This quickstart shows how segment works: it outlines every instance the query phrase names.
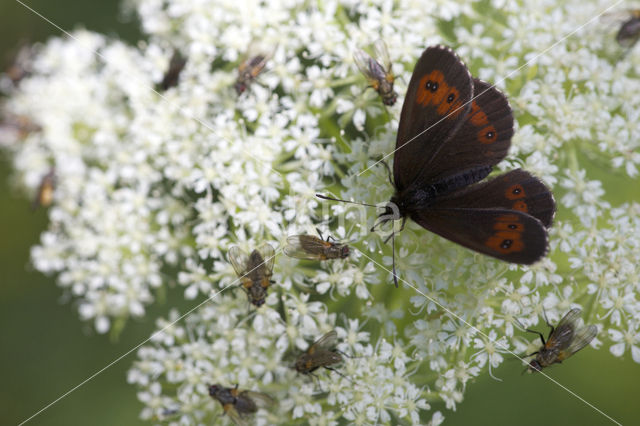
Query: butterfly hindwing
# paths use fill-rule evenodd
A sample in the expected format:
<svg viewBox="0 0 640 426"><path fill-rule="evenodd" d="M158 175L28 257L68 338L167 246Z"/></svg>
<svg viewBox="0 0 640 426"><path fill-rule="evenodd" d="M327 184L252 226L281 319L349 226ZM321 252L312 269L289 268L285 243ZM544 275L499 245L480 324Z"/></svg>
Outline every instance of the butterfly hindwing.
<svg viewBox="0 0 640 426"><path fill-rule="evenodd" d="M412 75L402 109L397 137L393 173L396 190L401 191L413 183L442 147L463 123L465 118L471 107L470 101L473 95L473 80L467 68L452 50L443 46L434 46L426 49L418 61Z"/></svg>
<svg viewBox="0 0 640 426"><path fill-rule="evenodd" d="M493 166L499 163L507 154L513 134L513 116L506 97L498 90L490 84L474 78L474 96L471 102L471 108L462 125L441 148L429 165L421 174L419 180L423 182L437 182L465 171L486 166Z"/></svg>
<svg viewBox="0 0 640 426"><path fill-rule="evenodd" d="M434 233L470 249L511 263L532 264L544 256L548 247L546 227L540 221L531 215L515 210L496 208L476 208L454 207L448 208L427 209L414 213L411 217L415 222Z"/></svg>
<svg viewBox="0 0 640 426"><path fill-rule="evenodd" d="M544 183L528 172L521 169L516 169L484 182L466 188L438 201L436 208L462 207L473 208L497 208L508 209L523 212L540 220L545 227L550 227L555 211L555 202L551 193Z"/></svg>

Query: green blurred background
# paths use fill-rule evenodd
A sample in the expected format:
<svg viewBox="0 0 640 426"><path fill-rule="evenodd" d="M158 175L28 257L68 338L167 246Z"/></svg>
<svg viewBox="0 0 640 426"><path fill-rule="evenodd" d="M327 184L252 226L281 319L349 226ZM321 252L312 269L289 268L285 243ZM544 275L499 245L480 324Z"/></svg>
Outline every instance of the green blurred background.
<svg viewBox="0 0 640 426"><path fill-rule="evenodd" d="M61 302L62 291L55 286L53 278L44 277L29 266L29 251L47 225L46 211L40 209L32 214L29 200L10 186L10 160L4 152L0 152L0 321L1 348L0 353L0 423L19 424L146 339L154 329L154 318L165 315L172 306L184 310L193 305L182 302L181 306L162 304L150 308L146 319L129 323L117 342L106 336L97 335L79 321L75 307ZM499 382L485 375L471 384L456 412L445 411L443 404L434 404L447 416L447 425L491 424L498 425L533 425L612 424L606 418L565 390L540 375L521 375L522 367L516 361L507 361L493 373L505 381ZM640 366L632 361L628 353L623 360L616 359L605 349L597 351L587 348L563 365L546 370L555 380L623 424L639 424ZM137 402L135 389L126 383L126 372L135 356L134 351L28 422L34 425L92 425L139 424L138 413L142 406ZM76 0L27 0L26 4L65 30L83 27L133 42L141 37L137 23L121 21L117 0L89 2ZM7 53L22 40L41 41L61 34L58 30L16 1L4 0L0 3L0 59L3 70L7 67ZM599 178L603 171L594 170L594 178Z"/></svg>

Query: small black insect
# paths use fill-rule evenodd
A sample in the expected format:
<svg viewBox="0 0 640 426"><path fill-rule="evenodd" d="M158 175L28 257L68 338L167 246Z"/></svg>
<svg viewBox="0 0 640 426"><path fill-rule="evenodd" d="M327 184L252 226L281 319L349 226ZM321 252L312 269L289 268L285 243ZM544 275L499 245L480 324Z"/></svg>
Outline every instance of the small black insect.
<svg viewBox="0 0 640 426"><path fill-rule="evenodd" d="M358 68L367 79L371 87L378 92L384 104L390 106L394 105L397 99L397 94L393 88L395 78L391 70L392 65L389 56L388 50L383 40L379 39L374 43L375 59L359 48L354 53L354 60Z"/></svg>
<svg viewBox="0 0 640 426"><path fill-rule="evenodd" d="M333 238L329 235L325 241L317 228L319 237L312 235L298 235L287 237L287 244L284 248L284 253L288 256L301 259L316 260L343 259L349 256L349 245L335 242Z"/></svg>
<svg viewBox="0 0 640 426"><path fill-rule="evenodd" d="M177 86L179 82L180 75L184 68L187 62L187 57L182 56L180 52L176 50L173 54L170 60L168 68L164 75L163 79L159 86L162 91L166 91L170 88Z"/></svg>
<svg viewBox="0 0 640 426"><path fill-rule="evenodd" d="M225 414L229 416L236 425L246 425L245 417L255 413L260 408L266 408L274 404L274 400L264 393L245 390L239 392L237 384L234 388L228 388L218 384L209 385L209 395L218 401L222 406Z"/></svg>
<svg viewBox="0 0 640 426"><path fill-rule="evenodd" d="M267 290L272 282L271 279L275 256L275 250L268 244L264 244L258 248L252 251L248 257L239 247L234 246L229 249L228 258L241 281L241 286L245 291L250 302L258 308L263 305L267 296Z"/></svg>
<svg viewBox="0 0 640 426"><path fill-rule="evenodd" d="M53 201L53 198L55 186L55 175L53 167L48 173L43 176L36 195L32 203L32 211L40 207L46 207L50 206Z"/></svg>
<svg viewBox="0 0 640 426"><path fill-rule="evenodd" d="M527 329L527 331L537 334L542 342L542 347L537 351L527 356L536 355L535 359L530 361L528 369L531 372L539 372L544 368L556 363L560 363L587 345L594 339L597 334L597 328L595 325L583 326L579 326L578 322L581 313L580 309L576 308L571 310L563 317L555 328L547 322L551 330L546 341L541 333L534 330Z"/></svg>
<svg viewBox="0 0 640 426"><path fill-rule="evenodd" d="M321 367L335 372L344 377L343 375L331 366L343 362L342 353L335 348L337 341L337 332L333 330L328 332L311 345L308 349L297 358L294 367L296 371L302 374L316 376L312 373Z"/></svg>
<svg viewBox="0 0 640 426"><path fill-rule="evenodd" d="M259 54L252 55L238 66L238 75L234 87L238 95L240 95L246 91L249 86L258 76L262 72L271 56L263 53L257 53Z"/></svg>

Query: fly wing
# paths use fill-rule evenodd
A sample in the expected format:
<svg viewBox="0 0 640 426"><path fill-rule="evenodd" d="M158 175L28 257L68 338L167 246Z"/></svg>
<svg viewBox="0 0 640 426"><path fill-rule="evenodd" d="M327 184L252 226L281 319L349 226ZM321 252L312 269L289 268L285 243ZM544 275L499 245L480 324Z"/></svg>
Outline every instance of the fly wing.
<svg viewBox="0 0 640 426"><path fill-rule="evenodd" d="M248 258L247 254L243 251L237 246L232 246L228 252L228 259L232 265L236 273L239 277L243 277L247 273Z"/></svg>
<svg viewBox="0 0 640 426"><path fill-rule="evenodd" d="M311 345L307 352L308 354L312 354L319 350L329 350L336 346L337 338L337 333L335 330L331 330L324 335Z"/></svg>
<svg viewBox="0 0 640 426"><path fill-rule="evenodd" d="M374 68L370 65L372 60L374 62L376 61L372 58L365 52L361 49L356 49L353 54L355 64L363 75L366 77L370 84L370 85L377 84L379 77L374 72Z"/></svg>
<svg viewBox="0 0 640 426"><path fill-rule="evenodd" d="M248 426L248 423L243 419L238 411L230 404L229 404L223 409L225 410L225 414L229 416L229 417L235 425L240 426Z"/></svg>
<svg viewBox="0 0 640 426"><path fill-rule="evenodd" d="M558 355L558 360L561 361L569 357L586 346L594 339L597 334L597 327L594 325L590 325L588 326L582 327L575 332L574 336L569 345L566 349L562 350Z"/></svg>
<svg viewBox="0 0 640 426"><path fill-rule="evenodd" d="M287 238L287 244L284 249L284 253L288 256L296 258L314 260L318 260L322 259L322 255L327 244L331 244L311 235L295 235Z"/></svg>
<svg viewBox="0 0 640 426"><path fill-rule="evenodd" d="M569 326L573 327L575 330L577 322L580 318L581 313L581 309L577 308L574 308L565 314L556 327L556 329L563 328Z"/></svg>
<svg viewBox="0 0 640 426"><path fill-rule="evenodd" d="M264 262L263 264L265 269L265 274L271 277L274 264L275 256L275 250L270 244L266 243L257 248L258 251L262 257Z"/></svg>
<svg viewBox="0 0 640 426"><path fill-rule="evenodd" d="M251 399L255 404L257 406L261 408L267 408L275 404L275 400L268 395L260 392L250 391L245 391L241 393L247 397Z"/></svg>
<svg viewBox="0 0 640 426"><path fill-rule="evenodd" d="M391 62L386 44L382 39L377 39L374 44L374 52L377 60L383 67L386 72L391 72Z"/></svg>
<svg viewBox="0 0 640 426"><path fill-rule="evenodd" d="M555 328L553 332L549 337L545 346L548 348L556 348L565 351L571 344L575 336L577 328L577 323L580 318L581 310L577 308L571 310L563 317Z"/></svg>

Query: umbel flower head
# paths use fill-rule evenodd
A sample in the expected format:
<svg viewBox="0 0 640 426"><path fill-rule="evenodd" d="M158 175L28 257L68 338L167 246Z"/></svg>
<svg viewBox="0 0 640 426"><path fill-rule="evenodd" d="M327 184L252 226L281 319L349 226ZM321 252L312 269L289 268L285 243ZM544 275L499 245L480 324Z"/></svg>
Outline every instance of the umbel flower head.
<svg viewBox="0 0 640 426"><path fill-rule="evenodd" d="M500 365L511 353L528 354L540 344L519 327L541 325L544 312L553 324L572 308L581 308L584 321L600 329L593 346L604 345L618 358L628 353L640 363L640 263L640 202L618 196L614 181L637 187L640 158L640 55L633 51L622 57L612 29L594 18L609 5L606 1L375 2L337 1L198 1L128 0L139 15L148 40L133 46L88 31L76 31L68 38L51 40L31 55L27 77L1 85L9 94L3 112L32 124L28 131L2 132L2 146L12 154L17 184L34 196L44 176L56 173L48 228L31 254L36 269L53 277L75 303L82 320L92 322L99 333L120 329L129 318L142 316L166 286L182 285L186 299L212 299L187 315L176 312L158 322L158 331L140 351L127 379L138 388L145 419L184 424L211 424L223 415L223 407L209 396L209 385L266 393L277 403L254 414L258 424L293 423L328 424L441 423L444 413L430 411L430 402L443 401L454 410L471 379ZM526 168L553 189L558 205L548 257L530 267L507 264L472 252L436 236L410 222L396 237L396 264L404 289L391 286L391 247L369 229L376 212L320 202L313 194L320 191L373 204L388 201L392 194L385 168L373 163L393 149L404 94L417 58L425 47L438 42L453 47L475 76L494 83L508 96L517 124L510 151L498 169ZM251 307L226 256L232 245L248 253L266 242L277 248L271 284L261 307ZM398 102L387 107L359 72L352 55L358 47L369 51L378 38L388 45ZM315 234L315 226L352 246L350 258L319 263L287 258L280 253L288 235ZM348 355L337 372L318 370L315 378L297 374L288 358L334 328L338 335L338 350ZM164 76L177 51L186 62L176 78ZM241 95L234 89L240 65L247 73ZM601 181L600 167L613 179Z"/></svg>

